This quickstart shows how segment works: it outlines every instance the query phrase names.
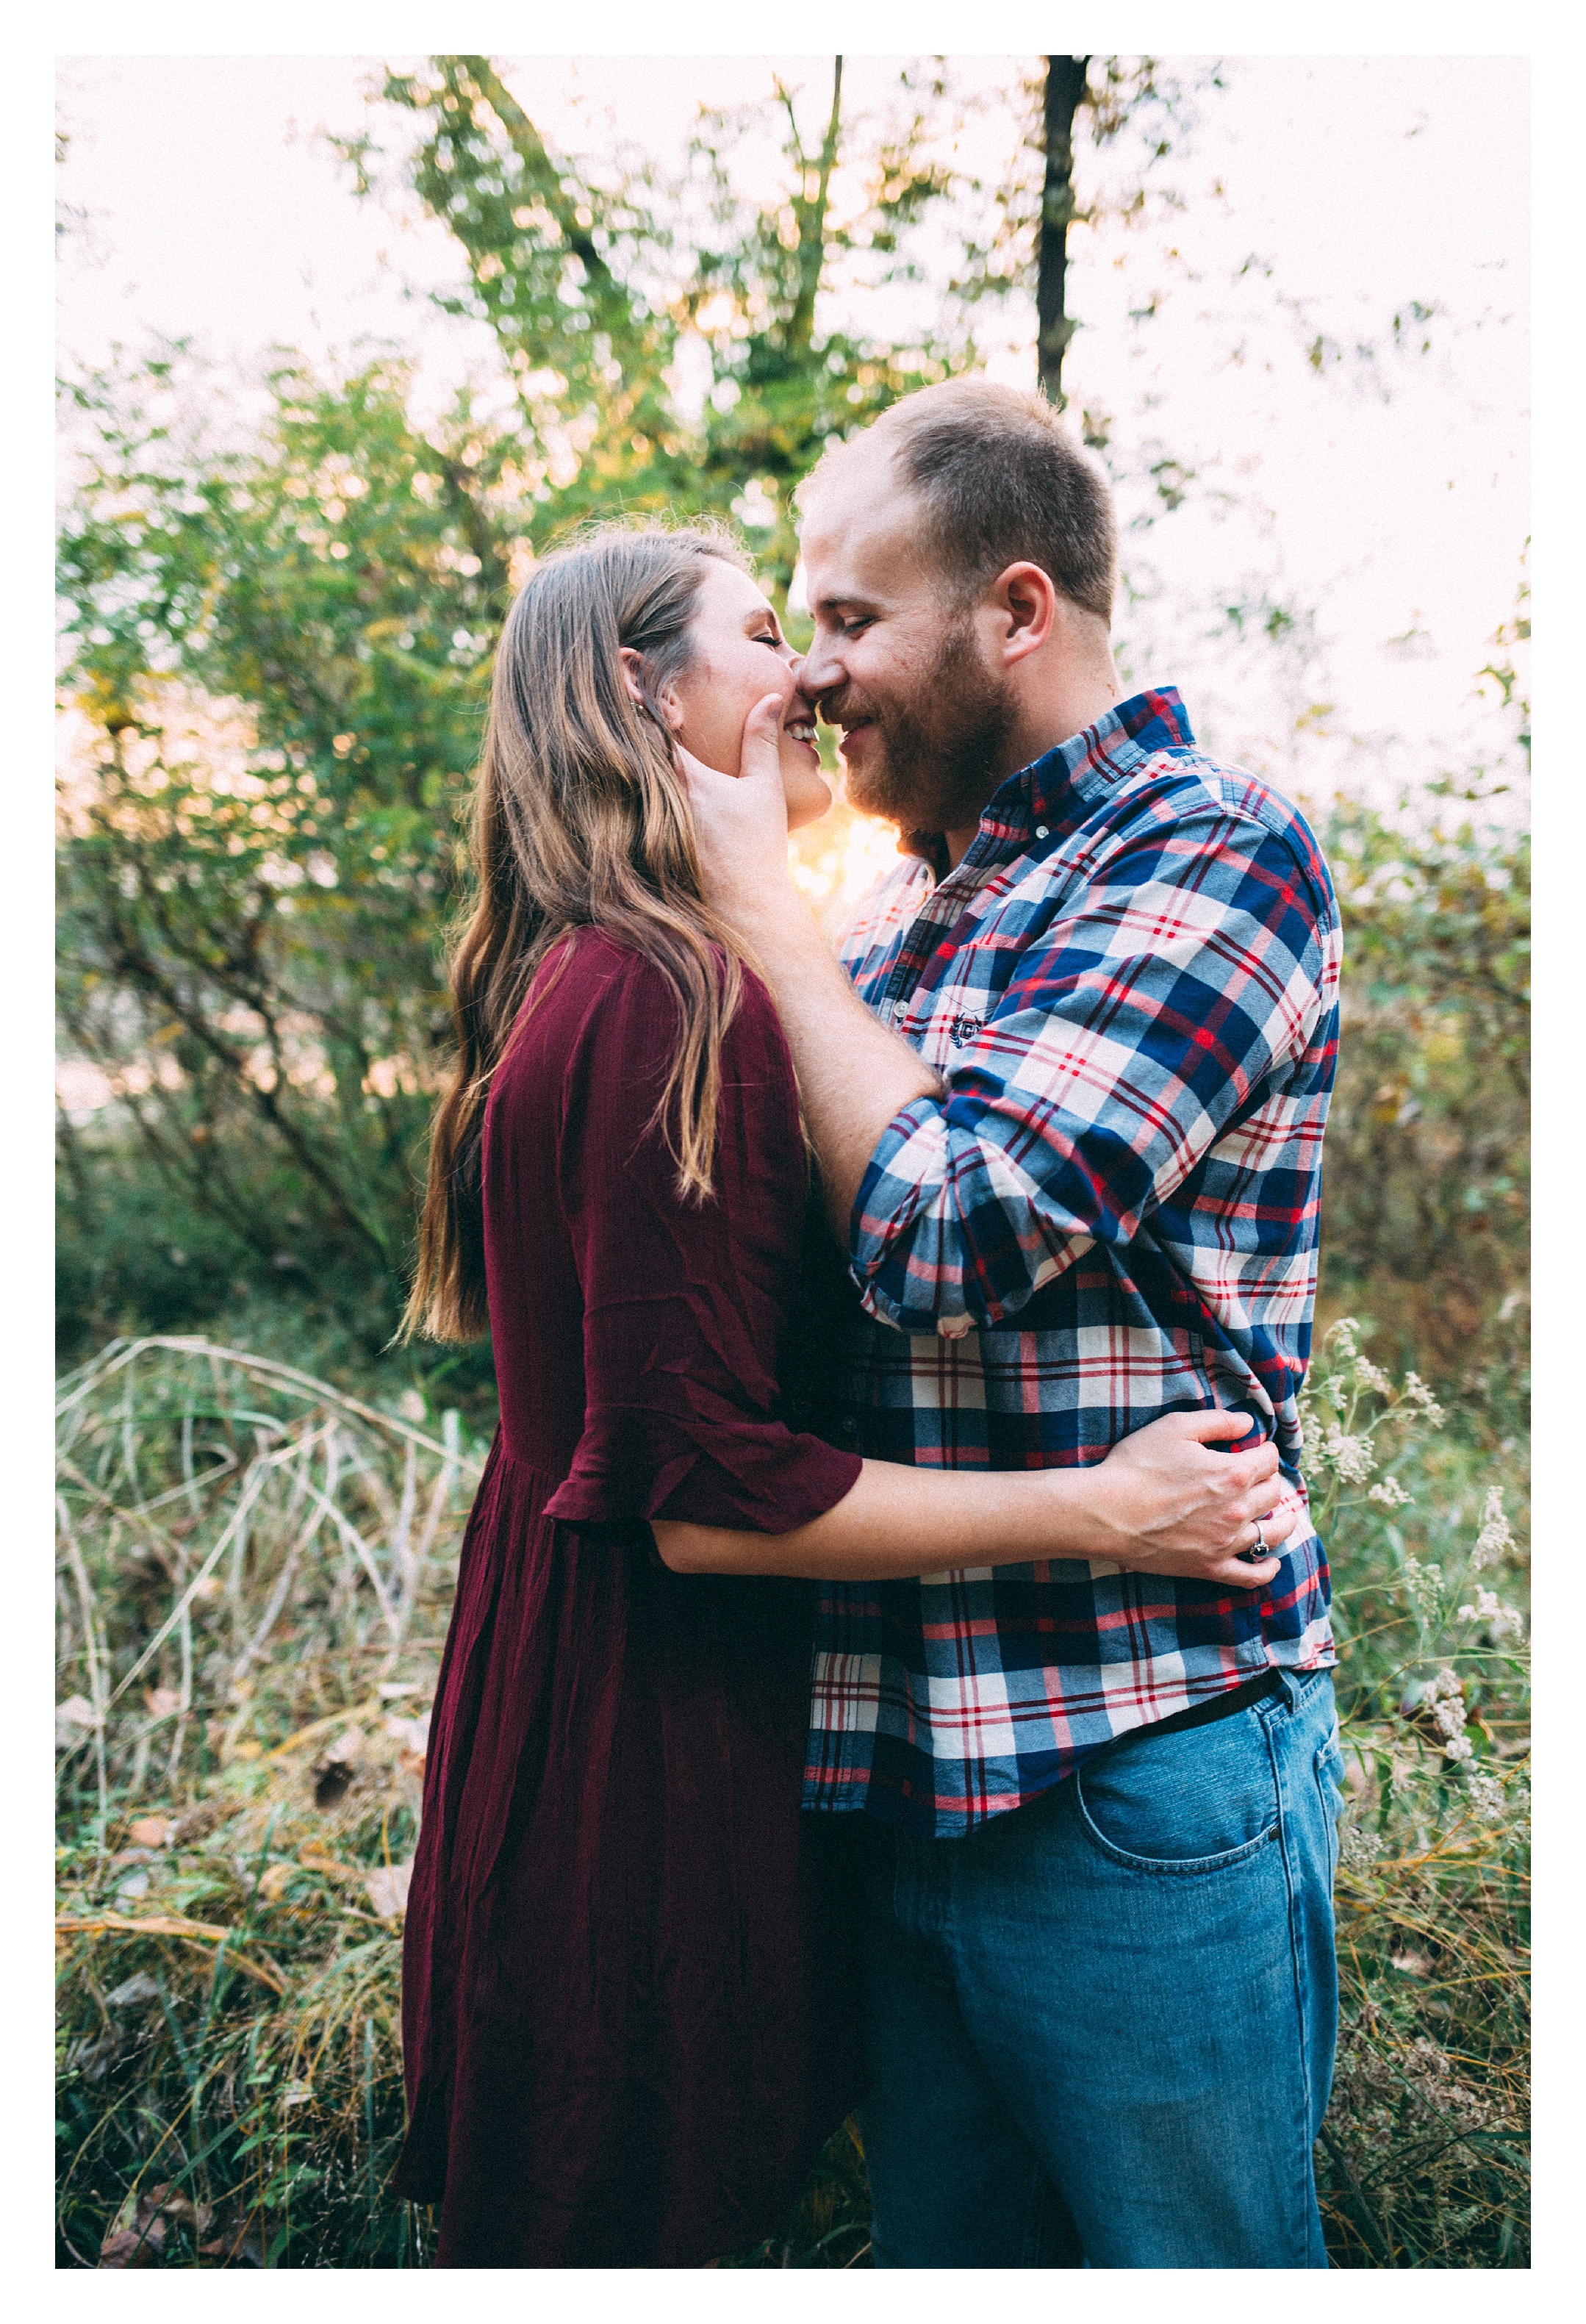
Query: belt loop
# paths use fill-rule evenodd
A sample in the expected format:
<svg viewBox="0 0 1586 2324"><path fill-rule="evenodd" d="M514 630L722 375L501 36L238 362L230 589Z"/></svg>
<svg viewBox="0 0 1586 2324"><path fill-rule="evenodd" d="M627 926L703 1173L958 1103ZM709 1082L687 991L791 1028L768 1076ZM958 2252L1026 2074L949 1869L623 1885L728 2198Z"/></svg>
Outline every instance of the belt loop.
<svg viewBox="0 0 1586 2324"><path fill-rule="evenodd" d="M1296 1706L1299 1692L1299 1683L1295 1674L1286 1666L1276 1667L1276 1675L1287 1709L1292 1713Z"/></svg>

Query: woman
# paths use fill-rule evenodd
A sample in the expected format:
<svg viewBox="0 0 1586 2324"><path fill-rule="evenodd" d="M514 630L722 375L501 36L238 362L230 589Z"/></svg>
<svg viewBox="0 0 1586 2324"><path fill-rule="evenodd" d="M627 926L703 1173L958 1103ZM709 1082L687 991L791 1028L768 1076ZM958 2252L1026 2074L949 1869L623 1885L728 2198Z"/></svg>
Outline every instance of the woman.
<svg viewBox="0 0 1586 2324"><path fill-rule="evenodd" d="M411 2125L396 2185L440 2207L439 2264L484 2266L689 2265L752 2246L782 2225L822 2144L860 2092L842 1820L799 1816L814 1577L881 1578L1041 1556L1088 1556L1260 1587L1277 1563L1240 1563L1274 1498L1275 1455L1210 1450L1249 1429L1243 1416L1180 1414L1137 1434L1093 1471L1014 1475L934 1474L860 1459L792 1425L793 1318L820 1271L799 1273L808 1177L790 1059L766 990L701 902L681 752L735 771L747 714L774 687L787 696L779 749L792 824L830 804L777 619L728 540L698 533L611 530L545 560L512 608L498 652L473 837L480 898L452 967L460 1060L438 1116L410 1326L448 1339L492 1331L502 1419L471 1518L438 1692L404 1949L404 2041ZM815 1383L834 1352L817 1332L802 1367Z"/></svg>

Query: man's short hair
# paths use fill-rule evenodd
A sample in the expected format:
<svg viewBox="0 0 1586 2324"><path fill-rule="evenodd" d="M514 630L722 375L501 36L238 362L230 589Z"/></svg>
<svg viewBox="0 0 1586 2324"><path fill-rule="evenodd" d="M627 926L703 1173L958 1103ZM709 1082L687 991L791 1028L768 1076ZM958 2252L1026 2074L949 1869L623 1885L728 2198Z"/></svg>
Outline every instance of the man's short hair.
<svg viewBox="0 0 1586 2324"><path fill-rule="evenodd" d="M1010 563L1028 561L1041 567L1064 595L1110 624L1116 570L1117 532L1111 488L1100 466L1075 440L1056 410L1039 393L969 375L917 391L890 408L865 434L890 451L899 474L925 506L933 547L954 595L973 595Z"/></svg>

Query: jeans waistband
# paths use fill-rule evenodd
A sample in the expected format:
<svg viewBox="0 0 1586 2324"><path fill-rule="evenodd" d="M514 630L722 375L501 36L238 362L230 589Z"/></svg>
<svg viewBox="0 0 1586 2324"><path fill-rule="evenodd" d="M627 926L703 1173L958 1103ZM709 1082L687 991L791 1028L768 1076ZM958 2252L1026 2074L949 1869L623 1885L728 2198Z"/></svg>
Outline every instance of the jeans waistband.
<svg viewBox="0 0 1586 2324"><path fill-rule="evenodd" d="M1282 1689L1283 1681L1277 1668L1257 1674L1213 1700L1194 1706L1130 1733L1157 1735L1209 1724L1236 1715Z"/></svg>

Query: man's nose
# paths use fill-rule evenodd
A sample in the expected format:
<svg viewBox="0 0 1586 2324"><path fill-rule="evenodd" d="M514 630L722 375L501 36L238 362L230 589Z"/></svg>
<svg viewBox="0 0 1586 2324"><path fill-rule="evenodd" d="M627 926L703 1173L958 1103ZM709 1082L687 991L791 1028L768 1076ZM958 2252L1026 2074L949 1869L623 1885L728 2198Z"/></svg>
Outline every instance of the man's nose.
<svg viewBox="0 0 1586 2324"><path fill-rule="evenodd" d="M814 709L816 698L816 690L807 682L806 673L808 664L808 656L795 658L789 666L795 691Z"/></svg>
<svg viewBox="0 0 1586 2324"><path fill-rule="evenodd" d="M843 672L839 657L817 635L800 662L796 666L795 681L800 691L813 706L823 694L834 690L843 681Z"/></svg>

